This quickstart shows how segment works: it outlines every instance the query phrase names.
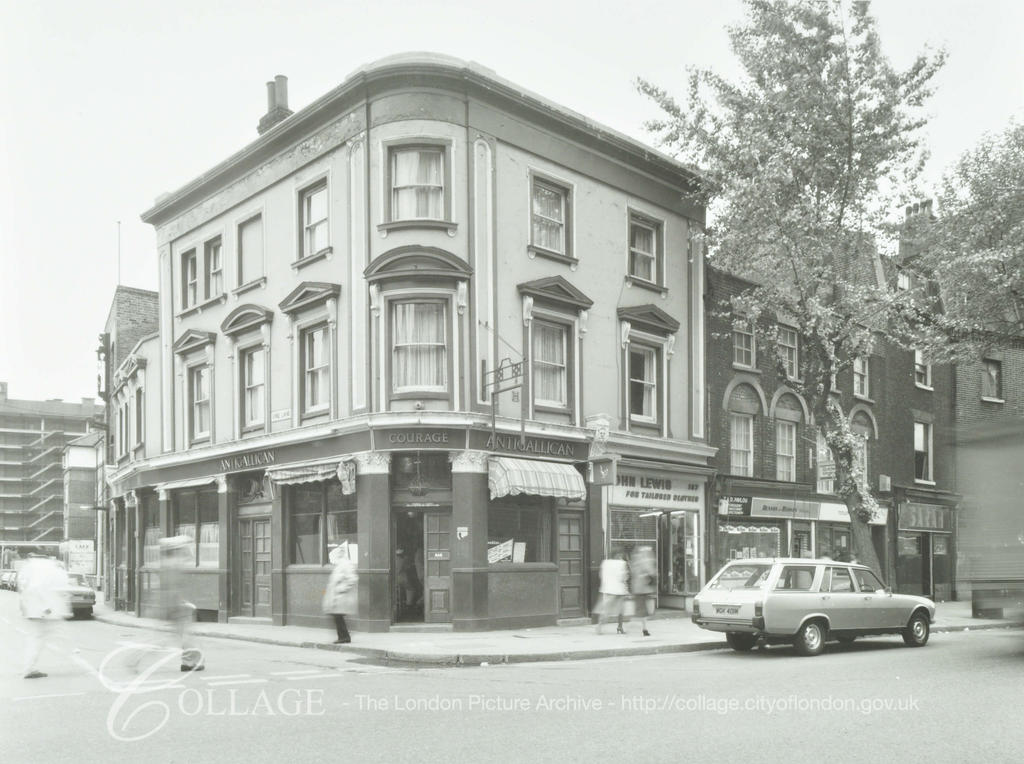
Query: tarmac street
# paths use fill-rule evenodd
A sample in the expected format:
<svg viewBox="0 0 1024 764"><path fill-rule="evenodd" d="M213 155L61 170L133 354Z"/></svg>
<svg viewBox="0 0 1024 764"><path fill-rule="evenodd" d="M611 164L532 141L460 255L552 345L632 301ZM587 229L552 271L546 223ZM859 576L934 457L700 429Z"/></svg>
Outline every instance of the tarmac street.
<svg viewBox="0 0 1024 764"><path fill-rule="evenodd" d="M24 636L15 594L0 593L0 726L5 761L308 761L328 757L352 761L539 761L598 760L609 755L630 760L674 761L699 755L706 760L806 761L818 758L843 761L925 755L931 761L1012 761L1024 747L1018 700L1024 673L1024 631L1007 628L935 634L925 649L906 649L898 637L865 638L848 647L833 645L818 658L800 658L785 646L740 655L724 648L696 652L480 666L390 665L351 651L320 650L208 637L199 640L208 664L204 672L180 673L176 655L145 652L135 674L127 666L138 646L159 634L95 620L65 622L62 639L40 661L46 678L26 681L19 672Z"/></svg>

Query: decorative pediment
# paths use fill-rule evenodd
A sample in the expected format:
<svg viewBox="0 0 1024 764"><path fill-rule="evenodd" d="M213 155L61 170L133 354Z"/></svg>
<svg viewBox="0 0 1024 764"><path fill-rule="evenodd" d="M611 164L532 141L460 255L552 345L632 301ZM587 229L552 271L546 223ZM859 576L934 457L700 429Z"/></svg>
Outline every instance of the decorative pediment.
<svg viewBox="0 0 1024 764"><path fill-rule="evenodd" d="M365 269L364 274L369 283L402 278L415 278L419 280L426 278L439 278L461 280L466 280L472 275L472 268L462 259L444 250L430 247L406 246L391 250L377 258Z"/></svg>
<svg viewBox="0 0 1024 764"><path fill-rule="evenodd" d="M206 332L190 329L180 336L172 345L172 349L175 353L183 355L199 350L203 349L207 346L214 343L217 335L212 332Z"/></svg>
<svg viewBox="0 0 1024 764"><path fill-rule="evenodd" d="M270 323L273 318L273 311L263 307L251 304L244 304L231 311L222 323L220 328L223 333L229 336L236 336L250 330L257 329L266 323Z"/></svg>
<svg viewBox="0 0 1024 764"><path fill-rule="evenodd" d="M555 304L561 307L570 307L576 310L587 310L594 304L591 299L561 276L554 276L518 284L517 288L521 294L532 297L536 300Z"/></svg>
<svg viewBox="0 0 1024 764"><path fill-rule="evenodd" d="M680 328L680 323L664 311L652 304L619 308L617 312L619 320L629 322L633 329L659 335L665 335L674 334Z"/></svg>
<svg viewBox="0 0 1024 764"><path fill-rule="evenodd" d="M290 293L279 305L281 311L287 314L291 314L317 306L332 298L336 298L340 293L341 285L324 282L308 282L303 282Z"/></svg>

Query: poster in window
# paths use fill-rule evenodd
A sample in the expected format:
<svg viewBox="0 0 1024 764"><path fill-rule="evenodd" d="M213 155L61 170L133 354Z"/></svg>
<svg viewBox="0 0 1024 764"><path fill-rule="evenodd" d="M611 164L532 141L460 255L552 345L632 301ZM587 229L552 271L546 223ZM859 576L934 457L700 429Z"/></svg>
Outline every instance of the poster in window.
<svg viewBox="0 0 1024 764"><path fill-rule="evenodd" d="M526 551L526 542L516 542L513 544L512 561L514 563L522 563L525 561Z"/></svg>
<svg viewBox="0 0 1024 764"><path fill-rule="evenodd" d="M496 544L488 548L488 563L493 564L511 560L513 552L514 540L510 539Z"/></svg>

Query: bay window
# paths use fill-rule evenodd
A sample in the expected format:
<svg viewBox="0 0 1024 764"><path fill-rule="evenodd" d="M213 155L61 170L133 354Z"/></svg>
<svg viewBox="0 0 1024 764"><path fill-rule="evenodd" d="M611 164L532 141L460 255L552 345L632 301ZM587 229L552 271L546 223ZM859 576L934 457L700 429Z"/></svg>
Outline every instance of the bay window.
<svg viewBox="0 0 1024 764"><path fill-rule="evenodd" d="M446 304L439 301L405 301L391 303L392 369L392 392L397 394L426 392L445 393L448 388L446 310Z"/></svg>
<svg viewBox="0 0 1024 764"><path fill-rule="evenodd" d="M445 149L439 146L392 147L390 154L390 218L392 222L411 220L442 220L446 218L445 199Z"/></svg>

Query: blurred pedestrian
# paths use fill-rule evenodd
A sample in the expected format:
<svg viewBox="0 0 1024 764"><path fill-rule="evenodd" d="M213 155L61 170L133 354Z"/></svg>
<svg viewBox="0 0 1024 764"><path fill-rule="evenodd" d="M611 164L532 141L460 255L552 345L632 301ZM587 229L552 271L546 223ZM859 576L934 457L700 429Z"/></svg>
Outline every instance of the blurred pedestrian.
<svg viewBox="0 0 1024 764"><path fill-rule="evenodd" d="M37 664L44 647L50 647L56 625L72 614L67 591L68 583L67 573L55 558L31 555L18 572L18 585L22 613L28 622L28 638L23 675L27 680L48 676L37 668Z"/></svg>
<svg viewBox="0 0 1024 764"><path fill-rule="evenodd" d="M344 644L352 642L345 620L345 615L357 613L358 591L357 587L358 579L356 563L350 559L348 542L344 542L331 552L330 559L334 566L325 589L322 605L324 613L331 614L334 620L337 636L334 644Z"/></svg>
<svg viewBox="0 0 1024 764"><path fill-rule="evenodd" d="M635 606L635 611L641 622L643 636L650 636L647 626L647 618L654 614L657 588L657 565L653 549L649 546L641 546L634 549L630 559L630 588Z"/></svg>
<svg viewBox="0 0 1024 764"><path fill-rule="evenodd" d="M624 553L619 550L614 550L611 556L602 561L600 568L600 582L599 591L601 595L598 605L599 619L595 631L600 634L604 623L613 615L617 620L617 633L625 634L623 626L623 613L629 594L628 582L629 578L629 566Z"/></svg>
<svg viewBox="0 0 1024 764"><path fill-rule="evenodd" d="M187 535L159 539L160 559L160 590L162 615L174 637L174 648L181 651L180 671L203 671L205 667L201 651L195 647L192 637L192 626L195 616L196 606L184 598L184 569L192 560L193 540Z"/></svg>

